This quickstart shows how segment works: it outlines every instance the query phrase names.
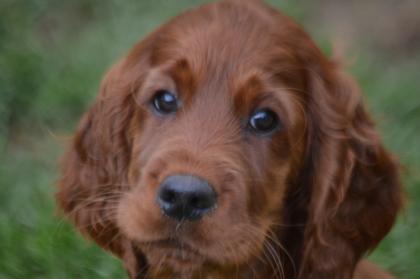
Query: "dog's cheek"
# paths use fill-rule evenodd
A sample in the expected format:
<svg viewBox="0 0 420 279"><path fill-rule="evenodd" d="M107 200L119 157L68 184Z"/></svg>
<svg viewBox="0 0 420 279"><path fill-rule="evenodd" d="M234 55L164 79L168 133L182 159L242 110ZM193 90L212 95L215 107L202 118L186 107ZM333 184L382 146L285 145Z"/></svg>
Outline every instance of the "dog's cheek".
<svg viewBox="0 0 420 279"><path fill-rule="evenodd" d="M121 199L117 207L116 215L117 225L120 229L124 235L130 239L134 239L139 229L139 218L136 218L136 212L138 212L137 204L132 200L132 194L126 193Z"/></svg>
<svg viewBox="0 0 420 279"><path fill-rule="evenodd" d="M159 216L160 212L157 206L154 198L148 198L152 193L147 193L148 188L142 188L138 187L129 192L124 195L117 207L117 225L125 236L130 239L139 242L145 242L155 240L156 236L154 232L158 231L162 228L155 228L157 222L155 221Z"/></svg>

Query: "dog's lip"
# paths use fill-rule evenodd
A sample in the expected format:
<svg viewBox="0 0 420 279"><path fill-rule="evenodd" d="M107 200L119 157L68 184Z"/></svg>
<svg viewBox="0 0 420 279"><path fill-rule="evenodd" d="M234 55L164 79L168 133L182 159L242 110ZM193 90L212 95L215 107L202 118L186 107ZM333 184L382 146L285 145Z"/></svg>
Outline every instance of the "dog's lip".
<svg viewBox="0 0 420 279"><path fill-rule="evenodd" d="M178 267L189 267L200 264L206 260L206 258L199 250L187 243L181 241L177 239L167 238L169 239L161 239L153 241L149 241L141 244L141 248L143 248L146 255L146 258L149 253L156 256L157 255L166 261L169 265L174 264Z"/></svg>
<svg viewBox="0 0 420 279"><path fill-rule="evenodd" d="M152 248L156 248L175 251L182 251L187 253L190 254L198 256L203 256L198 249L185 242L178 239L172 238L163 238L165 239L161 239L150 241L144 242L142 246L147 247L148 249Z"/></svg>

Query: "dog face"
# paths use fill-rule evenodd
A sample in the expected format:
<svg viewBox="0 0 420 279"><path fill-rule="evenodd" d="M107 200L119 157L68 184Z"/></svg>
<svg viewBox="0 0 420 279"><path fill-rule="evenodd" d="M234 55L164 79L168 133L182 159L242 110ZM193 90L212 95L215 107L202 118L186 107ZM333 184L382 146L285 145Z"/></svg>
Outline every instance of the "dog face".
<svg viewBox="0 0 420 279"><path fill-rule="evenodd" d="M304 113L302 106L303 77L293 75L290 79L283 73L300 67L297 57L282 42L282 36L267 23L256 21L251 14L244 24L238 25L232 18L231 6L226 4L227 10L217 15L210 11L202 18L180 23L187 15L171 23L160 31L160 38L154 42L149 69L145 72L141 86L134 95L137 110L132 132L132 150L129 174L130 189L123 197L118 207L118 225L125 234L139 245L150 263L157 266L167 264L175 270L198 267L206 263L235 265L244 263L261 253L266 236L274 223L278 223L287 181L292 169L296 169L305 144ZM176 205L177 200L162 205L162 189L168 188L172 199L183 199L184 193L177 193L177 184L185 184L179 187L195 187L194 179L200 180L209 187L214 199L202 214L189 203ZM184 206L183 212L170 214L165 207ZM195 192L195 203L201 203L199 193ZM190 218L193 214L200 215L196 218ZM210 197L200 197L205 200Z"/></svg>
<svg viewBox="0 0 420 279"><path fill-rule="evenodd" d="M271 8L256 1L224 1L184 13L160 28L135 46L126 57L113 67L104 80L98 99L82 120L73 145L65 160L63 177L58 197L60 204L80 229L124 260L133 279L146 270L151 277L191 276L201 274L227 278L239 270L269 270L273 277L313 275L323 279L338 273L343 279L351 275L357 260L386 234L393 222L400 203L397 171L391 157L384 151L373 129L373 125L363 108L357 88L341 74L336 64L327 60L297 24ZM385 202L389 206L375 228L370 225ZM287 260L292 267L282 267Z"/></svg>

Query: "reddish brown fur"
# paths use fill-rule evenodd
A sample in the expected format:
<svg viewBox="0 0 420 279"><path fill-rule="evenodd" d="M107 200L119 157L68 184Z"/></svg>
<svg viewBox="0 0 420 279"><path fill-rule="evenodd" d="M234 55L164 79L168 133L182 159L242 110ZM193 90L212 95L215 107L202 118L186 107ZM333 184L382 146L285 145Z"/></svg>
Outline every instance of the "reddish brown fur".
<svg viewBox="0 0 420 279"><path fill-rule="evenodd" d="M375 247L391 228L401 205L401 193L396 162L383 147L365 108L357 86L341 72L339 65L326 59L302 29L290 19L259 1L235 1L231 0L207 5L183 14L163 26L135 46L128 55L112 68L103 81L97 100L82 119L72 145L64 160L57 201L66 214L82 232L123 260L131 278L172 278L176 277L199 278L352 278L356 265L364 255ZM213 185L218 195L218 208L199 222L179 224L163 216L156 202L156 189L166 176L179 173L193 174L204 178ZM270 137L255 136L244 128L248 115L258 107L269 107L281 117L282 129ZM158 117L151 112L150 101L155 91L161 89L169 89L177 93L183 104L182 110L172 117ZM164 241L174 237L190 249L179 250Z"/></svg>

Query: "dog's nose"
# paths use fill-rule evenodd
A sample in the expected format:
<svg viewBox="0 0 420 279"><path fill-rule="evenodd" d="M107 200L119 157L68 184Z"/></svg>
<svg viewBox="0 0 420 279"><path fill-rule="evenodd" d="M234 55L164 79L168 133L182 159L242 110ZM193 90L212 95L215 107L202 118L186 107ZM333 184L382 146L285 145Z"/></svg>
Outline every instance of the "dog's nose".
<svg viewBox="0 0 420 279"><path fill-rule="evenodd" d="M208 182L198 177L189 175L174 175L166 178L160 186L158 190L158 202L161 208L166 215L178 221L185 220L193 221L198 220L215 208L217 197L216 193Z"/></svg>

